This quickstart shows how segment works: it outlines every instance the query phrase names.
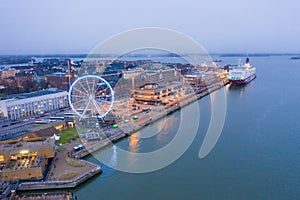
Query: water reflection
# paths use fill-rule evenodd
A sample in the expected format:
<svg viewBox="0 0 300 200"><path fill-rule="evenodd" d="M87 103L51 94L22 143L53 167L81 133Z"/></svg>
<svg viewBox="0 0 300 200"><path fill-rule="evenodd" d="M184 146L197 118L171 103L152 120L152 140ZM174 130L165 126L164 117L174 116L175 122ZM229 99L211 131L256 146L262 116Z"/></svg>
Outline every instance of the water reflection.
<svg viewBox="0 0 300 200"><path fill-rule="evenodd" d="M244 93L244 87L241 87L240 92L240 97L242 97Z"/></svg>
<svg viewBox="0 0 300 200"><path fill-rule="evenodd" d="M139 139L140 141L139 137L141 133L139 132L141 131L139 131L135 133L130 136L129 137L129 148L130 152L136 153L138 149L139 145Z"/></svg>
<svg viewBox="0 0 300 200"><path fill-rule="evenodd" d="M166 137L164 136L168 135L169 132L165 130L168 130L177 126L178 125L177 121L178 123L178 118L173 115L174 116L170 116L165 119L166 120L159 121L158 125L157 123L158 130L160 130L156 137L158 142L163 142Z"/></svg>
<svg viewBox="0 0 300 200"><path fill-rule="evenodd" d="M112 147L113 151L112 149L112 155L110 161L111 166L115 167L117 163L117 156L118 158L117 153L117 148L114 144Z"/></svg>
<svg viewBox="0 0 300 200"><path fill-rule="evenodd" d="M244 94L244 92L246 85L239 86L235 86L229 85L227 90L227 87L226 90L227 93L230 88L231 92L239 92L239 96L242 97Z"/></svg>

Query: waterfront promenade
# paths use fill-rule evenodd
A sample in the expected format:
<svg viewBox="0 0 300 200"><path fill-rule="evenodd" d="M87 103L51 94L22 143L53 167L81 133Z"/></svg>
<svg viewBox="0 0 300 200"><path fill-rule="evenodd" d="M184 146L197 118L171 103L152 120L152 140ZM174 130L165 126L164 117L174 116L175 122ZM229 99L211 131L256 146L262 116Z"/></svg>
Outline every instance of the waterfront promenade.
<svg viewBox="0 0 300 200"><path fill-rule="evenodd" d="M146 113L140 111L136 111L128 115L131 117L138 114L139 118L130 123L122 123L124 122L119 123L117 129L107 129L104 131L108 137L100 141L91 143L85 143L85 149L72 153L70 157L78 158L82 158L92 153L113 143L114 142L132 134L153 122L154 122L169 114L211 93L219 89L229 82L222 83L216 83L209 86L208 85L208 89L200 93L195 92L189 93L191 94L184 95L177 100L170 103L162 107L152 106L150 111Z"/></svg>
<svg viewBox="0 0 300 200"><path fill-rule="evenodd" d="M65 193L51 194L46 193L40 194L25 195L17 196L13 199L18 200L71 200L76 199L78 198L74 198L73 194L69 192Z"/></svg>
<svg viewBox="0 0 300 200"><path fill-rule="evenodd" d="M36 190L55 189L59 189L74 188L82 183L86 181L97 174L101 173L102 172L102 168L98 166L93 169L86 172L81 175L69 180L62 180L44 181L24 182L19 184L18 190Z"/></svg>
<svg viewBox="0 0 300 200"><path fill-rule="evenodd" d="M57 151L55 157L52 162L48 173L45 180L41 181L21 182L18 187L18 190L37 190L65 188L74 188L92 177L98 174L102 173L102 168L96 164L83 160L79 160L68 157L68 153L64 147L60 147Z"/></svg>

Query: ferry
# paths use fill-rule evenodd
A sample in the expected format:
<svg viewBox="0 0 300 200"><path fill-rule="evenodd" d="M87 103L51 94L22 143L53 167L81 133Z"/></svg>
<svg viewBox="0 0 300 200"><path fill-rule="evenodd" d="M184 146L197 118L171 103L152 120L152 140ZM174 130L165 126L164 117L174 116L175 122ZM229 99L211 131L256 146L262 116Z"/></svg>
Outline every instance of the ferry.
<svg viewBox="0 0 300 200"><path fill-rule="evenodd" d="M295 57L289 57L291 58L289 59L296 60L300 59L300 56L293 56Z"/></svg>
<svg viewBox="0 0 300 200"><path fill-rule="evenodd" d="M244 65L233 66L229 67L228 78L228 79L230 82L230 84L234 86L247 84L248 83L254 79L256 78L256 68L250 65L249 58L247 58L245 63L244 64Z"/></svg>

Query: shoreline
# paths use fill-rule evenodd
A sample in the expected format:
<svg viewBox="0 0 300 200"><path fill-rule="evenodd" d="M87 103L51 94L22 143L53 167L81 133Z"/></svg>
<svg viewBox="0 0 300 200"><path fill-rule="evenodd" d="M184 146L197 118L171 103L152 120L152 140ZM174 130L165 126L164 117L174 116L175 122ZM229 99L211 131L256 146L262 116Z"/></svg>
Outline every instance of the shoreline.
<svg viewBox="0 0 300 200"><path fill-rule="evenodd" d="M158 114L148 118L148 120L145 120L138 123L134 127L130 129L126 126L121 129L115 134L109 137L78 152L75 153L70 156L88 163L90 162L83 159L85 157L95 152L104 148L117 141L127 137L133 134L137 131L158 120L165 116L170 114L194 102L199 99L208 95L227 85L229 82L222 83L224 84L217 83L210 86L204 91L198 94L193 93L182 97L178 103L170 106ZM71 180L61 181L46 181L26 182L20 183L17 189L18 191L41 190L62 189L66 189L75 188L86 181L95 176L102 173L102 168L92 162L91 164L95 165L95 168Z"/></svg>
<svg viewBox="0 0 300 200"><path fill-rule="evenodd" d="M96 175L102 173L102 169L101 167L94 164L96 167L93 169L75 178L70 180L56 181L42 181L30 182L26 182L20 183L17 189L19 191L38 190L44 190L59 189L63 189L74 188L78 186ZM89 161L84 161L87 162Z"/></svg>
<svg viewBox="0 0 300 200"><path fill-rule="evenodd" d="M208 87L209 88L201 93L197 94L193 93L189 95L183 97L177 105L173 105L168 108L164 109L164 111L159 113L153 117L149 117L149 119L136 124L130 128L120 125L120 127L119 132L99 142L87 147L84 149L75 153L70 156L77 159L81 159L101 149L106 147L111 144L118 141L131 135L150 124L157 121L165 116L170 114L176 111L181 109L183 107L188 105L193 102L206 96L229 84L229 82L226 82L222 84L217 83L212 85Z"/></svg>

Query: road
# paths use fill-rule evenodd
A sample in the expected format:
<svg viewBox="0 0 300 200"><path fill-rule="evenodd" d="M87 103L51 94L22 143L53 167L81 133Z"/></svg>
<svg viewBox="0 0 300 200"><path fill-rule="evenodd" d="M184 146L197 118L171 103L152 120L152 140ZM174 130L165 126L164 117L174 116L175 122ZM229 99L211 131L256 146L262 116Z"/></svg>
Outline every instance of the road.
<svg viewBox="0 0 300 200"><path fill-rule="evenodd" d="M21 135L28 133L27 129L33 127L34 127L34 122L37 120L48 120L50 117L55 116L63 116L64 113L68 113L71 112L70 108L67 108L63 109L44 114L41 117L40 115L32 116L26 118L22 118L18 120L5 122L0 123L0 141L3 140L12 139L16 138Z"/></svg>

